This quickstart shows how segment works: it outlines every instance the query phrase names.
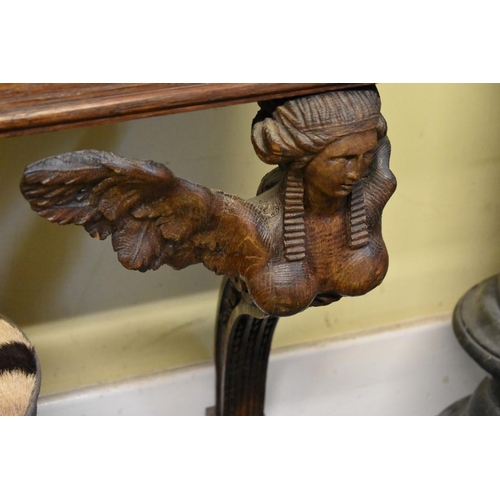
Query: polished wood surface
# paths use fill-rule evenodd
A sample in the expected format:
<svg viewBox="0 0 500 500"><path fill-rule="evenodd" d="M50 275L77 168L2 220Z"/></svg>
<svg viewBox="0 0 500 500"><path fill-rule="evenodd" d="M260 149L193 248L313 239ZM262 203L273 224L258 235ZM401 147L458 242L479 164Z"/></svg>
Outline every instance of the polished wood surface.
<svg viewBox="0 0 500 500"><path fill-rule="evenodd" d="M291 316L313 305L325 305L346 296L362 295L380 284L387 271L388 257L381 233L381 212L395 188L395 179L389 168L390 147L377 93L373 88L326 93L292 99L278 105L270 113L266 103L253 121L252 138L258 156L267 163L281 164L265 178L255 198L247 200L176 177L167 166L153 161L124 158L109 152L90 150L71 152L38 161L27 168L22 183L22 192L35 211L52 222L82 225L91 236L102 240L110 236L119 260L126 268L140 271L155 270L165 264L177 269L200 263L217 274L228 276L242 293L266 315Z"/></svg>
<svg viewBox="0 0 500 500"><path fill-rule="evenodd" d="M360 84L287 84L238 83L220 84L213 83L147 84L100 84L0 84L0 137L7 137L75 127L109 123L127 120L203 109L314 93L357 86Z"/></svg>
<svg viewBox="0 0 500 500"><path fill-rule="evenodd" d="M126 268L141 271L154 270L165 264L178 269L200 263L213 272L226 276L220 299L216 342L217 392L216 415L263 415L267 365L273 333L279 317L296 314L311 306L325 306L343 297L365 294L381 283L388 269L388 257L381 231L382 210L397 186L389 167L390 149L386 122L380 112L380 99L375 86L362 86L278 100L277 87L272 100L259 101L260 108L252 123L251 139L257 156L265 163L275 166L262 180L256 196L246 201L234 195L207 188L177 177L164 165L153 161L124 158L109 152L92 150L69 152L35 162L26 169L21 185L23 195L38 214L55 223L81 225L92 236L99 239L110 237L119 260ZM230 102L220 94L210 105Z"/></svg>

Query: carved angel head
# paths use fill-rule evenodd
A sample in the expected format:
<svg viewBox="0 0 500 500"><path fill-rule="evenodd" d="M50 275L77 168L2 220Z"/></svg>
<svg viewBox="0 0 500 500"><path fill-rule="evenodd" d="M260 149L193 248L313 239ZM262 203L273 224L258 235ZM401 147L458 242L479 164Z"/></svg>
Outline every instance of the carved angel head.
<svg viewBox="0 0 500 500"><path fill-rule="evenodd" d="M386 137L387 129L386 121L380 113L380 98L375 86L369 88L325 93L284 101L271 101L260 103L261 109L253 121L252 132L252 140L256 153L263 162L270 164L279 165L282 171L289 169L302 169L310 191L316 190L329 197L340 197L348 195L356 183L367 174L368 170L375 158L379 141ZM266 188L276 183L278 172L274 172L267 180L271 182Z"/></svg>
<svg viewBox="0 0 500 500"><path fill-rule="evenodd" d="M296 168L306 164L336 138L370 130L376 130L379 140L386 135L387 127L385 120L380 113L380 98L375 86L370 88L323 93L285 101L268 101L260 103L261 109L256 116L252 125L252 141L256 152L260 159L268 164L283 165L293 163Z"/></svg>

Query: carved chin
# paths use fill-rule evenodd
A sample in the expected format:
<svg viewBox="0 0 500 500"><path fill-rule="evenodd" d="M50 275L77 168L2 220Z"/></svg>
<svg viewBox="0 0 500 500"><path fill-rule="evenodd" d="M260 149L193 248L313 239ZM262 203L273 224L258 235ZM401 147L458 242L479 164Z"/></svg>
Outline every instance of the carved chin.
<svg viewBox="0 0 500 500"><path fill-rule="evenodd" d="M341 184L337 189L337 196L346 196L351 193L355 185L353 184Z"/></svg>

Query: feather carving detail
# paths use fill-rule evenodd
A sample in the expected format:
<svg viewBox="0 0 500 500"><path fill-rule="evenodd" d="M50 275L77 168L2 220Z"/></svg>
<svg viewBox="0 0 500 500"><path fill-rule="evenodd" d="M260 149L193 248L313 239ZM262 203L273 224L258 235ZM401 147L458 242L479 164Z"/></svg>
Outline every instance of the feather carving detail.
<svg viewBox="0 0 500 500"><path fill-rule="evenodd" d="M214 238L231 239L231 235L216 231L220 222L220 211L224 209L227 195L219 191L214 191L174 176L167 166L151 161L127 159L108 152L90 150L67 153L42 160L27 167L21 185L22 193L39 215L55 223L82 225L93 238L104 239L112 234L112 244L120 262L125 268L142 271L158 268L165 263L179 270L194 263L206 263L216 258L219 271L234 275L238 273L233 262L225 266L221 259L220 247L214 243ZM223 246L229 256L240 251L227 242ZM243 206L243 201L231 196L234 206Z"/></svg>

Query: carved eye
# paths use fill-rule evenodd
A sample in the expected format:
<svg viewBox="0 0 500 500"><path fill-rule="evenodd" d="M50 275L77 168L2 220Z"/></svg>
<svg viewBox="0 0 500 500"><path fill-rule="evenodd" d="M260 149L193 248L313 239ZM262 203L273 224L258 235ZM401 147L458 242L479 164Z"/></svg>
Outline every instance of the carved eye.
<svg viewBox="0 0 500 500"><path fill-rule="evenodd" d="M346 158L342 157L333 157L327 160L327 164L330 166L337 167L344 167L346 163Z"/></svg>

